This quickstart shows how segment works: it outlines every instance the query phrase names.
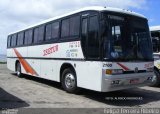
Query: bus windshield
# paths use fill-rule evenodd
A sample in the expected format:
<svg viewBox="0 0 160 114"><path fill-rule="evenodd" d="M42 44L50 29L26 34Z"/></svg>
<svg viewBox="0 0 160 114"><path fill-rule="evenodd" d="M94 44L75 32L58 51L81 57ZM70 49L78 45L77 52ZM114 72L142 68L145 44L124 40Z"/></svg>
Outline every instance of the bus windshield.
<svg viewBox="0 0 160 114"><path fill-rule="evenodd" d="M106 26L102 26L107 28L108 29L104 29L106 33L105 32L104 39L104 58L105 60L118 61L148 61L153 60L152 51L152 46L149 31L148 24L146 19L130 16L121 16L105 14L105 20Z"/></svg>

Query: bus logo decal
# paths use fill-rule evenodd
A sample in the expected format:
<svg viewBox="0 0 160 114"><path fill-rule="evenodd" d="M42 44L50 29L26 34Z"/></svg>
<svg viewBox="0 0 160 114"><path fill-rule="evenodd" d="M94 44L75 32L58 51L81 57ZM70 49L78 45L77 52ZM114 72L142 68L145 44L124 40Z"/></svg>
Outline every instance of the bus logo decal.
<svg viewBox="0 0 160 114"><path fill-rule="evenodd" d="M53 46L47 49L43 50L43 54L44 52L43 56L46 56L58 51L58 45L54 45L56 46Z"/></svg>

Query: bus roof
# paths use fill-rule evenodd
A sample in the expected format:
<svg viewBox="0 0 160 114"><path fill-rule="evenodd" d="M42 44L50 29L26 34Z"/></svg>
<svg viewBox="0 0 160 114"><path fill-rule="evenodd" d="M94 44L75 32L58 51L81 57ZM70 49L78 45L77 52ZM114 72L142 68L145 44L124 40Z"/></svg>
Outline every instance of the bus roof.
<svg viewBox="0 0 160 114"><path fill-rule="evenodd" d="M150 31L160 31L160 26L151 26L150 29Z"/></svg>
<svg viewBox="0 0 160 114"><path fill-rule="evenodd" d="M120 13L127 14L140 17L143 18L147 18L145 16L135 12L129 10L117 8L107 7L97 6L93 6L91 7L87 7L77 10L73 12L71 12L67 14L59 16L57 16L53 18L51 18L47 20L41 22L37 24L35 24L24 29L11 33L9 35L23 31L37 26L43 24L44 24L51 21L61 18L65 17L66 16L73 15L71 14L79 13L85 11L109 11L116 12Z"/></svg>

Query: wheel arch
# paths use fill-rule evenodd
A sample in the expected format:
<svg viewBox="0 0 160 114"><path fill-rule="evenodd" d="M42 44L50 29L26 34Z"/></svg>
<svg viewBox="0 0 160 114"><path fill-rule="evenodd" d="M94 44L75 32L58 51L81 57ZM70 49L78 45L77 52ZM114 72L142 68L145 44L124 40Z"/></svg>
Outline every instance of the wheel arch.
<svg viewBox="0 0 160 114"><path fill-rule="evenodd" d="M70 63L64 63L61 65L60 72L60 82L62 82L62 74L65 69L70 68L74 71L75 75L76 73L74 66ZM77 75L76 74L76 76L77 76Z"/></svg>

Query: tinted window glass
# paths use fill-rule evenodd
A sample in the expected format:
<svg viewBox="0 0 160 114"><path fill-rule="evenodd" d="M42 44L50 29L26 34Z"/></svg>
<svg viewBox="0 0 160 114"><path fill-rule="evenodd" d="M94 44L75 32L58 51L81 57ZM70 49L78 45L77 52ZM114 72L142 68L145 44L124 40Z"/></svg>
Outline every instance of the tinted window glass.
<svg viewBox="0 0 160 114"><path fill-rule="evenodd" d="M98 24L98 17L96 16L92 16L94 17L90 17L89 22L88 37L88 57L91 58L98 58L99 56L99 46L98 31L98 27L99 29Z"/></svg>
<svg viewBox="0 0 160 114"><path fill-rule="evenodd" d="M44 39L44 26L40 26L40 27L34 29L34 43L39 43L43 41Z"/></svg>
<svg viewBox="0 0 160 114"><path fill-rule="evenodd" d="M29 31L28 29L25 33L25 39L24 44L28 45L26 44L32 44L33 34L33 30L31 28Z"/></svg>
<svg viewBox="0 0 160 114"><path fill-rule="evenodd" d="M87 32L87 18L86 18L82 20L82 31L81 29L82 33L82 37L81 35L82 41L81 39L82 43L82 46L84 55L86 55L86 46Z"/></svg>
<svg viewBox="0 0 160 114"><path fill-rule="evenodd" d="M31 30L28 30L28 44L32 44L33 38L33 29L29 29Z"/></svg>
<svg viewBox="0 0 160 114"><path fill-rule="evenodd" d="M38 42L42 42L44 39L44 26L40 26L38 32Z"/></svg>
<svg viewBox="0 0 160 114"><path fill-rule="evenodd" d="M17 34L15 34L14 37L14 46L18 45L17 44Z"/></svg>
<svg viewBox="0 0 160 114"><path fill-rule="evenodd" d="M59 32L59 22L56 22L52 24L52 38L58 38Z"/></svg>
<svg viewBox="0 0 160 114"><path fill-rule="evenodd" d="M7 47L10 47L11 41L11 36L8 36L8 41L7 39L8 43L7 41Z"/></svg>
<svg viewBox="0 0 160 114"><path fill-rule="evenodd" d="M28 31L25 32L24 44L27 45L28 43Z"/></svg>
<svg viewBox="0 0 160 114"><path fill-rule="evenodd" d="M80 17L78 16L74 16L76 17L71 17L70 20L70 36L72 36L79 35L79 31L80 21Z"/></svg>
<svg viewBox="0 0 160 114"><path fill-rule="evenodd" d="M87 32L87 19L83 19L82 24L82 36L85 36L86 38Z"/></svg>
<svg viewBox="0 0 160 114"><path fill-rule="evenodd" d="M13 36L12 34L12 39L11 46L14 46L12 47L16 46L17 36L15 33Z"/></svg>
<svg viewBox="0 0 160 114"><path fill-rule="evenodd" d="M121 31L121 26L112 26L112 39L114 40L114 44L115 50L119 50L118 49L121 50L122 49L122 45L120 44L122 43L121 40L122 42L121 33L122 29ZM117 48L117 47L118 47L119 48Z"/></svg>
<svg viewBox="0 0 160 114"><path fill-rule="evenodd" d="M53 25L49 24L46 26L46 35L45 36L46 40L52 39L51 38L52 26Z"/></svg>
<svg viewBox="0 0 160 114"><path fill-rule="evenodd" d="M22 32L20 33L18 33L17 44L18 46L23 45L23 43L24 33Z"/></svg>
<svg viewBox="0 0 160 114"><path fill-rule="evenodd" d="M38 43L38 30L39 32L38 28L35 28L34 31L34 43Z"/></svg>
<svg viewBox="0 0 160 114"><path fill-rule="evenodd" d="M11 46L14 46L14 39L12 34L11 39Z"/></svg>
<svg viewBox="0 0 160 114"><path fill-rule="evenodd" d="M62 21L62 28L61 33L61 37L65 37L69 36L69 19L66 19Z"/></svg>

